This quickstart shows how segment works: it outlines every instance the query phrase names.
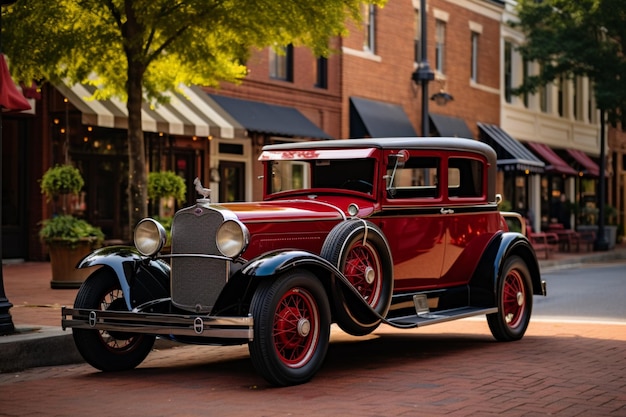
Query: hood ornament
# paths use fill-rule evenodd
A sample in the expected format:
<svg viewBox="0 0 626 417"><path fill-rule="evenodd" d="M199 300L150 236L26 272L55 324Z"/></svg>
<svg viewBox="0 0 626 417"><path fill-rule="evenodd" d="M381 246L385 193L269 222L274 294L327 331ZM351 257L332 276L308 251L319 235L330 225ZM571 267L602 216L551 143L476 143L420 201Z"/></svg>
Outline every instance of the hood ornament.
<svg viewBox="0 0 626 417"><path fill-rule="evenodd" d="M194 181L195 189L202 197L202 199L198 199L198 202L209 203L210 203L210 198L211 190L208 188L204 188L200 180L196 177Z"/></svg>

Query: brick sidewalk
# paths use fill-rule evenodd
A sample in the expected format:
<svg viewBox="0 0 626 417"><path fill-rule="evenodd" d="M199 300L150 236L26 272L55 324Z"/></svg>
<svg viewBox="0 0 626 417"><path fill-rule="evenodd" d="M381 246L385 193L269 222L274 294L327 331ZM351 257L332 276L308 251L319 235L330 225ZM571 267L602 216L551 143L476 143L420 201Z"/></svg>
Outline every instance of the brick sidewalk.
<svg viewBox="0 0 626 417"><path fill-rule="evenodd" d="M27 262L23 263L7 264L3 265L3 272L5 292L13 307L9 310L16 328L38 326L53 326L60 327L61 315L61 306L73 306L77 291L73 289L50 289L51 273L50 263L44 262Z"/></svg>

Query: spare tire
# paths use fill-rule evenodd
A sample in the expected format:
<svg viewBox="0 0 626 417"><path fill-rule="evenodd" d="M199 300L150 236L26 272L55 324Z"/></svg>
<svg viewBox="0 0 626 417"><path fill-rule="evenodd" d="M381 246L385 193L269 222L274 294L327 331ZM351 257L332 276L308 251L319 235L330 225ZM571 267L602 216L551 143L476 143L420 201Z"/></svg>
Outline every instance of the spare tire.
<svg viewBox="0 0 626 417"><path fill-rule="evenodd" d="M350 334L359 336L371 333L378 327L381 321L380 316L384 317L390 305L393 288L393 263L391 253L386 238L380 229L372 223L361 219L356 219L340 223L331 230L324 243L321 250L321 256L337 267L347 279L349 285L341 280L336 280L336 290L333 298L334 306L335 320L342 330ZM345 286L350 285L361 295L361 299L352 291Z"/></svg>

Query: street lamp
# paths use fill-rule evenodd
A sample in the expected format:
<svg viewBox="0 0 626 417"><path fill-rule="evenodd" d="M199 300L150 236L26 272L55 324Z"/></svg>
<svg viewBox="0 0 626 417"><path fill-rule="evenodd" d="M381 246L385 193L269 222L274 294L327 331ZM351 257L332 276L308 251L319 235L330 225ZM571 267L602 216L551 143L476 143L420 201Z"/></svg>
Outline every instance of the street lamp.
<svg viewBox="0 0 626 417"><path fill-rule="evenodd" d="M444 86L445 88L445 81L443 80L439 80L440 86L440 91L432 95L430 99L434 101L437 105L441 106L445 106L448 102L453 100L453 96L446 92Z"/></svg>
<svg viewBox="0 0 626 417"><path fill-rule="evenodd" d="M12 306L5 293L2 264L2 235L1 224L0 227L0 335L12 334L15 330L15 328L11 315L9 311ZM0 108L0 197L2 194L2 157L3 159L2 150L2 113L3 109ZM0 35L1 33L1 28L2 6L9 5L15 2L17 0L0 0ZM2 216L2 208L0 203L0 219ZM0 54L1 52L1 41L0 44ZM0 86L1 88L5 86Z"/></svg>
<svg viewBox="0 0 626 417"><path fill-rule="evenodd" d="M604 109L600 109L600 162L599 167L600 171L599 176L598 203L598 231L594 245L594 251L607 251L609 247L608 241L605 235L604 226L604 222L605 206L604 202L605 196L605 122L605 113Z"/></svg>
<svg viewBox="0 0 626 417"><path fill-rule="evenodd" d="M426 0L420 0L420 23L421 61L418 65L417 69L412 73L412 79L416 84L420 84L422 88L422 136L425 137L429 136L428 102L429 98L428 93L428 82L434 80L434 73L431 69L427 57L427 33L426 4Z"/></svg>

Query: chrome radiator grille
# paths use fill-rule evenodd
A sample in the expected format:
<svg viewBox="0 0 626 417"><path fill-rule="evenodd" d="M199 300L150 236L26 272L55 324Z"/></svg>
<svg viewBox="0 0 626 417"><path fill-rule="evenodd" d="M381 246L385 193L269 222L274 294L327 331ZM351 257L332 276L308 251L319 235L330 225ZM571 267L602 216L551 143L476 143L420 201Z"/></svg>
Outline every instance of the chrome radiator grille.
<svg viewBox="0 0 626 417"><path fill-rule="evenodd" d="M172 257L171 262L171 287L172 301L175 306L188 311L198 313L209 313L226 283L228 277L229 263L225 261L194 256L192 254L221 255L217 248L215 238L217 230L224 220L223 216L218 210L197 206L179 211L174 217L172 227L172 240L171 249L173 255L191 255L187 257Z"/></svg>

